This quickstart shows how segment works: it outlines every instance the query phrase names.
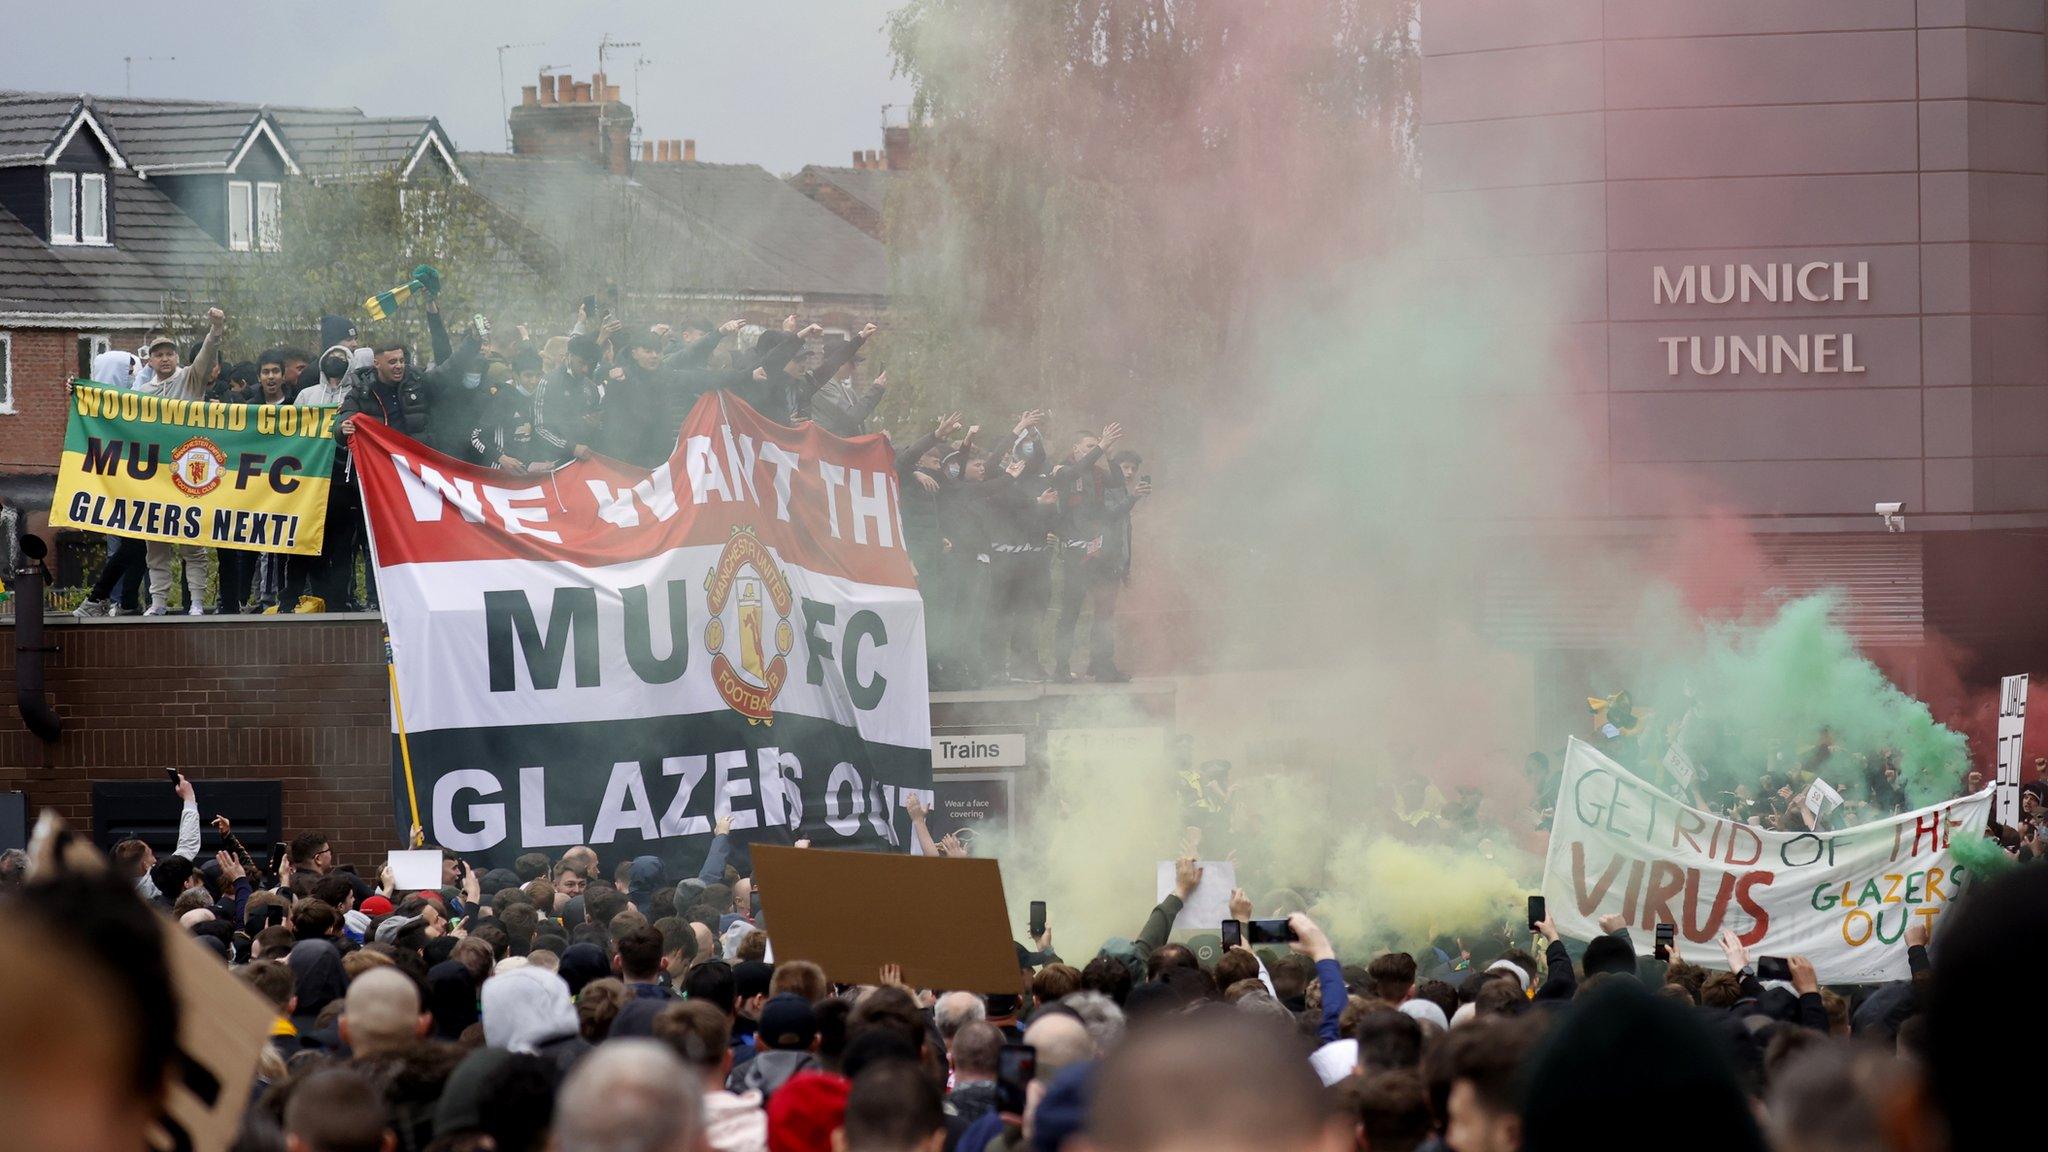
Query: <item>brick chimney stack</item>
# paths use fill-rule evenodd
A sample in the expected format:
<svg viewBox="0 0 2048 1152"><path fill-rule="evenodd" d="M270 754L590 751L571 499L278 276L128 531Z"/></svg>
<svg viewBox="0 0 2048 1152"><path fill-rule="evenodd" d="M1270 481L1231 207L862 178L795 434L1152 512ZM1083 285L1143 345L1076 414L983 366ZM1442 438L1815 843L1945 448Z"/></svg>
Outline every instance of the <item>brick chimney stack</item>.
<svg viewBox="0 0 2048 1152"><path fill-rule="evenodd" d="M619 89L601 73L584 82L542 73L535 88L523 89L521 104L510 112L514 155L585 160L622 176L631 169L634 110L618 99ZM642 148L643 160L649 150Z"/></svg>
<svg viewBox="0 0 2048 1152"><path fill-rule="evenodd" d="M914 155L909 127L885 126L884 132L883 167L892 170L907 170L914 164Z"/></svg>

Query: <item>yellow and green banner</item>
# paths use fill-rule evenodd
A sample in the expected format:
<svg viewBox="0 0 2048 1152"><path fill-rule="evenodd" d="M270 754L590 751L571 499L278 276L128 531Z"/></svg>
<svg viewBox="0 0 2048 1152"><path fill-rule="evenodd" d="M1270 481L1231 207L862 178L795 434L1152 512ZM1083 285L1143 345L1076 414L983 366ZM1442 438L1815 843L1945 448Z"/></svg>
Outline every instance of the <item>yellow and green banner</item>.
<svg viewBox="0 0 2048 1152"><path fill-rule="evenodd" d="M330 478L334 467L336 408L168 399L75 381L50 524L155 541L264 552L317 554L322 546Z"/></svg>

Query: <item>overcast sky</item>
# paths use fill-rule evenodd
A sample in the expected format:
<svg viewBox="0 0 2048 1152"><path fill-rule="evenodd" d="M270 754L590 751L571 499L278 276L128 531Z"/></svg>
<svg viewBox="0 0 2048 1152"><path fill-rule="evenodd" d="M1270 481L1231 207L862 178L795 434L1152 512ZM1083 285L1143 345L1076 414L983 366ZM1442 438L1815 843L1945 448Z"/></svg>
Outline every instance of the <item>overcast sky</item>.
<svg viewBox="0 0 2048 1152"><path fill-rule="evenodd" d="M881 148L881 106L908 102L908 83L894 79L882 21L902 0L256 0L204 0L196 5L139 0L64 0L58 3L6 3L8 34L0 39L0 88L123 94L125 56L133 55L133 95L357 107L372 115L435 114L464 150L503 150L497 45L530 44L505 51L505 98L514 104L542 65L564 65L585 81L596 68L600 36L640 43L608 56L610 72L648 138L695 138L701 161L758 163L782 175L812 163L847 165L855 148ZM633 62L645 56L636 87Z"/></svg>

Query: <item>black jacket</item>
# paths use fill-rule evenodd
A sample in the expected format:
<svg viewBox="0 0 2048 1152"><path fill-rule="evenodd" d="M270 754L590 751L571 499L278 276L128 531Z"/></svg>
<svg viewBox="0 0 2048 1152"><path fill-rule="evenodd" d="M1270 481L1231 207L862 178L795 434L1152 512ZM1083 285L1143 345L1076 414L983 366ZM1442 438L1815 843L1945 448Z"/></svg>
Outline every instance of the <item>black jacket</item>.
<svg viewBox="0 0 2048 1152"><path fill-rule="evenodd" d="M409 362L404 377L396 384L388 384L379 377L374 366L352 370L347 380L350 389L340 404L339 419L363 412L410 436L451 455L465 458L474 420L462 419L460 428L452 427L446 411L437 416L437 401L448 388L461 389L460 380L481 348L479 339L472 332L452 356L423 372Z"/></svg>

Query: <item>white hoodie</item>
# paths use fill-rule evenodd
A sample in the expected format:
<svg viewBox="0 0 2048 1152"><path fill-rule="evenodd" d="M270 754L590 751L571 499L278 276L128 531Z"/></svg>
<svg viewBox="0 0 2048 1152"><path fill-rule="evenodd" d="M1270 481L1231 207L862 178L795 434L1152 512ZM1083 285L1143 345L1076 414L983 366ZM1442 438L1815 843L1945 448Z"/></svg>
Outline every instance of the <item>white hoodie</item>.
<svg viewBox="0 0 2048 1152"><path fill-rule="evenodd" d="M486 980L481 991L481 1018L488 1047L530 1054L541 1044L578 1034L579 1022L565 981L557 974L532 965L498 973Z"/></svg>
<svg viewBox="0 0 2048 1152"><path fill-rule="evenodd" d="M722 1089L706 1092L703 1097L708 1143L717 1152L767 1152L767 1121L760 1094L756 1092L737 1094Z"/></svg>

